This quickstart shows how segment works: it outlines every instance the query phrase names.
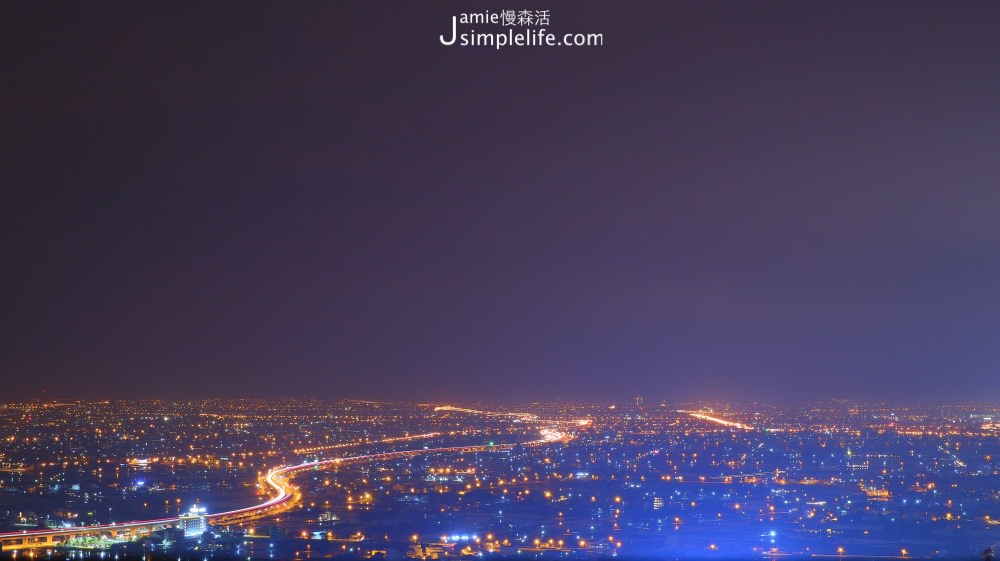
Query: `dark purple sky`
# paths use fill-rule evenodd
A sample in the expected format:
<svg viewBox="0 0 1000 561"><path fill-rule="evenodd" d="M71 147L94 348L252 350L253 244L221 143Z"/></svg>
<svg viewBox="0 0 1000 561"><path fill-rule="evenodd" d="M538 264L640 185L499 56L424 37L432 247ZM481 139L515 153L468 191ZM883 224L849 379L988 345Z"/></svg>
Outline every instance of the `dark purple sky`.
<svg viewBox="0 0 1000 561"><path fill-rule="evenodd" d="M669 400L708 398L782 401L836 397L888 401L993 399L1000 380L1000 3L945 1L370 2L7 2L0 5L3 139L0 164L0 375L4 399L309 395L332 398L545 400L583 398ZM438 39L461 12L523 8L550 10L550 31L603 33L604 47L445 48Z"/></svg>

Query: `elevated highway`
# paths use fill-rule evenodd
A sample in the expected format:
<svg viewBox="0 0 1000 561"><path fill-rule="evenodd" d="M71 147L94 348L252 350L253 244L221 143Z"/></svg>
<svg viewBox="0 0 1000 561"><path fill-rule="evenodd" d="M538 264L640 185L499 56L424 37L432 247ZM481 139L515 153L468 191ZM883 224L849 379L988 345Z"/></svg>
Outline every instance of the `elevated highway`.
<svg viewBox="0 0 1000 561"><path fill-rule="evenodd" d="M70 540L88 537L105 537L115 539L131 539L152 533L154 531L176 526L181 522L179 517L119 523L105 525L26 531L18 532L0 533L0 545L2 551L44 548L50 548L65 544Z"/></svg>
<svg viewBox="0 0 1000 561"><path fill-rule="evenodd" d="M306 462L272 469L263 476L262 480L272 498L259 504L240 509L203 515L208 523L217 526L239 524L272 516L289 509L301 500L301 493L289 480L299 472L312 469L324 469L370 462L395 460L437 453L479 453L511 450L517 446L534 446L568 440L571 436L553 429L542 429L540 439L526 442L507 444L424 448L344 457ZM89 537L105 537L113 539L131 539L170 527L178 527L181 523L182 517L167 518L92 526L0 533L0 551L52 548L65 544L71 540Z"/></svg>

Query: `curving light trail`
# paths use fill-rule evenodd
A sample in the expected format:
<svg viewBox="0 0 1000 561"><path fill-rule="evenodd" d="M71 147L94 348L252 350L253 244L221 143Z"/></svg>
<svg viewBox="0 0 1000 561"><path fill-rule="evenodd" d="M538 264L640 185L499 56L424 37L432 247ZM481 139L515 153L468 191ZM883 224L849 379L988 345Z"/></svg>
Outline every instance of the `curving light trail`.
<svg viewBox="0 0 1000 561"><path fill-rule="evenodd" d="M310 461L294 465L277 467L268 471L263 480L274 496L259 504L234 510L204 515L206 519L213 524L226 524L250 520L278 513L290 507L301 495L299 491L290 481L291 477L303 470L412 457L426 454L464 452L471 453L510 450L517 446L535 446L572 440L575 435L550 428L540 429L540 438L530 441L492 445L458 446L416 449L369 454ZM18 548L49 547L59 544L50 542L34 544L28 542L32 539L49 539L54 536L87 535L99 535L103 533L117 533L123 530L175 525L179 524L180 517L157 519L81 527L0 533L0 539L18 539L23 541ZM435 411L459 411L494 416L510 416L523 420L537 420L537 415L517 413L493 413L445 406L437 407ZM381 442L398 442L439 436L439 432L417 435L387 438ZM366 443L352 443L343 445L330 445L330 449ZM581 420L573 423L585 427L590 422Z"/></svg>
<svg viewBox="0 0 1000 561"><path fill-rule="evenodd" d="M310 461L290 466L285 466L269 471L264 480L276 494L273 498L260 504L235 510L205 515L209 521L216 524L228 524L274 514L283 506L288 507L293 498L300 496L296 487L289 482L289 478L300 471L330 467L336 467L376 461L386 461L401 458L407 458L426 454L463 452L470 453L499 451L512 449L516 446L533 446L571 440L574 436L552 429L541 429L541 439L517 443L486 445L441 447L405 450Z"/></svg>

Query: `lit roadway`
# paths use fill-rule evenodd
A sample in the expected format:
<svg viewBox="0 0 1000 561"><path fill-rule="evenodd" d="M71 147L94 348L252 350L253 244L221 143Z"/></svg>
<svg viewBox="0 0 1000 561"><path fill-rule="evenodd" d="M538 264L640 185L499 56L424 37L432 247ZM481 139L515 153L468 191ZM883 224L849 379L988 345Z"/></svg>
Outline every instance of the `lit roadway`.
<svg viewBox="0 0 1000 561"><path fill-rule="evenodd" d="M180 517L167 518L100 525L93 526L0 533L0 544L2 551L30 549L57 546L69 540L85 537L107 536L114 537L133 537L139 534L147 534L152 531L178 525Z"/></svg>
<svg viewBox="0 0 1000 561"><path fill-rule="evenodd" d="M551 429L542 429L540 439L521 443L490 445L446 447L397 451L313 461L272 469L264 476L263 482L275 496L262 503L237 510L204 515L211 524L224 525L240 523L273 515L288 509L301 499L301 492L288 481L292 476L304 470L413 457L424 454L464 452L469 453L509 450L519 445L532 446L569 440L573 436ZM54 547L76 538L101 536L120 537L133 537L180 524L181 517L166 518L92 526L0 533L0 548L4 551ZM416 438L427 437L427 435L420 435Z"/></svg>
<svg viewBox="0 0 1000 561"><path fill-rule="evenodd" d="M288 481L290 477L303 470L350 465L375 461L383 461L413 457L424 454L457 452L468 453L487 452L509 450L518 445L530 446L568 440L570 437L564 433L550 429L543 429L539 440L515 444L464 446L415 449L312 461L274 469L268 472L263 481L276 494L272 499L258 505L226 512L211 514L206 516L210 523L218 525L228 525L257 519L277 513L287 509L301 497L297 488Z"/></svg>
<svg viewBox="0 0 1000 561"><path fill-rule="evenodd" d="M685 413L695 418L706 421L722 425L723 426L745 430L754 430L754 427L737 422L731 421L702 412L692 411L678 410L677 413Z"/></svg>

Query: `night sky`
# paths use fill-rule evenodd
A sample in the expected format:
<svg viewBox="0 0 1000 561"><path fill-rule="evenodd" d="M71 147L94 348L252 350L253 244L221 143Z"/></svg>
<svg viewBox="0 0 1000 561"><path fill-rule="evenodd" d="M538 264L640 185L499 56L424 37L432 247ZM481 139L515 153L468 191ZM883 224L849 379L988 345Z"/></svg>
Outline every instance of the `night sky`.
<svg viewBox="0 0 1000 561"><path fill-rule="evenodd" d="M403 2L17 2L0 3L0 101L4 146L0 154L0 400L306 396L398 400L627 400L752 399L775 403L836 398L895 402L993 400L1000 390L1000 3L991 1ZM524 9L550 10L552 33L603 33L600 47L446 47L439 40L460 13ZM497 25L460 26L458 31L507 31Z"/></svg>

